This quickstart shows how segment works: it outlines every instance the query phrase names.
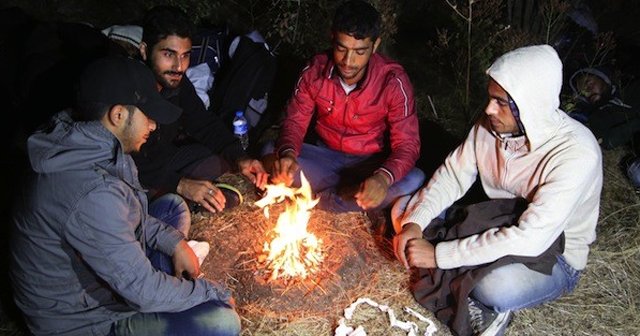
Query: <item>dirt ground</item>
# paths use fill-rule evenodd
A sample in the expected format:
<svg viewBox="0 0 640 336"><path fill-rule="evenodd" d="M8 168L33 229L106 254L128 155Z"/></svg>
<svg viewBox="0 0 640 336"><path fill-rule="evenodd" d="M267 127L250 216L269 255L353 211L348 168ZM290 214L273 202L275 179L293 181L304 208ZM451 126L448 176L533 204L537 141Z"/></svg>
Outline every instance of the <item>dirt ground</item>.
<svg viewBox="0 0 640 336"><path fill-rule="evenodd" d="M258 198L250 185L239 176L226 175L226 182L238 186L245 196L244 204L219 214L194 213L190 239L202 240L210 243L211 248L202 268L207 278L225 283L232 290L239 312L243 318L243 335L257 335L274 334L279 329L283 335L330 335L343 314L343 310L360 297L366 297L374 291L381 292L375 287L388 285L389 290L395 293L397 286L404 286L409 277L387 281L380 280L388 275L390 268L401 277L404 271L392 254L389 241L381 237L373 227L368 217L363 213L332 214L321 210L313 210L307 230L321 240L324 258L317 272L304 279L279 279L267 282L269 276L261 257L264 243L271 240L277 217L284 207L280 205L272 206L270 220L264 216L262 209L253 204ZM359 318L365 320L379 317L382 329L387 320L384 314L364 305L360 310L367 313ZM294 331L296 322L307 323L315 318L323 320L321 329L307 327ZM402 330L397 329L398 335L407 335ZM266 325L268 330L255 329ZM386 300L377 297L381 304ZM398 306L398 316L403 311ZM408 292L403 293L410 299Z"/></svg>

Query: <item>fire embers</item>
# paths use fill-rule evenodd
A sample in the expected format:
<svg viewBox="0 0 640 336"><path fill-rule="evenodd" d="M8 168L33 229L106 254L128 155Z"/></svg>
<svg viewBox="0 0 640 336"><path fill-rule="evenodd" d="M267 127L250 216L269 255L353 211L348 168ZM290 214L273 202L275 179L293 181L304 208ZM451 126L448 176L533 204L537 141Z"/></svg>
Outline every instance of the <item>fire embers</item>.
<svg viewBox="0 0 640 336"><path fill-rule="evenodd" d="M303 279L317 271L323 259L322 247L322 241L313 234L307 231L307 227L311 213L311 209L318 203L319 199L312 199L310 186L304 175L301 172L301 188L290 188L282 184L266 186L266 195L254 204L263 208L265 217L269 218L269 205L285 202L285 210L279 215L272 240L264 243L263 252L258 259L259 263L264 265L269 274L269 282L281 278L288 279L299 278Z"/></svg>

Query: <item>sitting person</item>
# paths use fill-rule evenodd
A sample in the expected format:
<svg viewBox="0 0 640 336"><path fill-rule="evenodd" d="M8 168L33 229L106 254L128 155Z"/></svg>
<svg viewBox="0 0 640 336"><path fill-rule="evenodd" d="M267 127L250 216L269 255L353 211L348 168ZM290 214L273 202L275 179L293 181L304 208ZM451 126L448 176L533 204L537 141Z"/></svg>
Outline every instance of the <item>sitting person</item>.
<svg viewBox="0 0 640 336"><path fill-rule="evenodd" d="M601 150L592 133L585 127L559 109L559 96L562 85L562 63L555 50L547 45L521 47L499 57L487 71L489 100L484 114L476 123L463 143L450 154L428 183L410 199L406 196L395 204L392 213L397 234L394 238L394 251L405 268L417 267L421 278L412 287L415 299L457 328L457 334L503 335L513 311L539 305L571 292L575 287L587 262L589 246L595 239L603 177ZM468 219L459 223L444 234L434 236L435 230L443 229L441 215L471 187L478 177L490 201L467 207ZM433 302L437 290L450 291L460 294L455 305L446 298L441 302ZM456 286L452 289L445 283L438 289L436 275L446 278L455 273ZM457 307L457 314L438 314L439 310L451 309ZM466 311L468 319L460 317ZM451 217L448 210L445 221Z"/></svg>
<svg viewBox="0 0 640 336"><path fill-rule="evenodd" d="M158 6L150 10L145 17L143 24L143 36L140 51L142 57L154 73L161 95L174 104L183 109L183 115L176 121L163 126L151 134L145 145L133 157L138 166L141 184L149 189L149 196L152 200L168 192L176 192L194 204L198 204L211 212L222 211L227 205L227 198L214 180L231 169L232 164L236 166L239 172L260 188L264 186L268 177L260 161L252 159L246 154L228 126L223 124L216 114L207 111L189 79L185 75L190 61L192 25L185 13L176 7Z"/></svg>
<svg viewBox="0 0 640 336"><path fill-rule="evenodd" d="M303 71L287 108L287 114L275 146L267 145L264 150L265 165L272 170L272 181L299 185L301 170L310 183L312 189L320 197L319 208L336 212L357 211L385 208L400 196L412 193L422 185L425 176L415 165L420 149L418 122L411 83L404 69L397 63L375 52L381 43L380 34L381 19L378 11L365 1L356 0L346 2L337 8L332 28L332 50L316 55ZM304 137L315 116L315 131L320 139L314 143L303 143Z"/></svg>
<svg viewBox="0 0 640 336"><path fill-rule="evenodd" d="M23 313L31 333L38 335L90 335L175 335L181 333L192 335L237 335L240 331L240 322L228 290L213 282L202 278L197 257L185 240L190 224L190 214L184 200L175 194L166 194L147 210L147 198L138 180L136 168L130 154L139 150L158 123L168 124L180 117L180 110L159 96L152 72L142 63L129 58L112 56L92 63L81 76L74 115L84 121L74 122L69 111L59 113L47 128L32 135L28 141L28 155L35 174L17 202L11 246L11 276L15 302Z"/></svg>
<svg viewBox="0 0 640 336"><path fill-rule="evenodd" d="M572 75L569 82L570 86L578 100L575 108L569 115L589 127L604 149L611 149L629 144L633 137L640 129L640 109L626 104L620 97L617 88L613 83L610 77L608 67L596 67L594 68L584 68L577 71Z"/></svg>

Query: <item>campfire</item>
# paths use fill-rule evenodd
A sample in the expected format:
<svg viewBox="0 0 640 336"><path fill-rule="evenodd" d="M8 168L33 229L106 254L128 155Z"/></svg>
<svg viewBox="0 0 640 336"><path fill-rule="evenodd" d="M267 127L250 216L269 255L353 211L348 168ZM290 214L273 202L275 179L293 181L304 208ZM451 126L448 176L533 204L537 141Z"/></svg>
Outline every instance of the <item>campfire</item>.
<svg viewBox="0 0 640 336"><path fill-rule="evenodd" d="M269 274L269 282L281 278L289 279L298 278L305 278L309 275L315 273L323 259L321 247L322 243L315 235L307 231L307 227L310 217L312 208L318 203L319 199L313 199L311 195L311 188L305 177L301 172L301 188L293 188L287 187L282 183L275 185L267 185L265 196L254 204L263 209L264 217L269 218L269 205L285 202L285 210L279 215L274 231L275 237L269 242L265 242L263 249L264 255L259 260L263 261Z"/></svg>

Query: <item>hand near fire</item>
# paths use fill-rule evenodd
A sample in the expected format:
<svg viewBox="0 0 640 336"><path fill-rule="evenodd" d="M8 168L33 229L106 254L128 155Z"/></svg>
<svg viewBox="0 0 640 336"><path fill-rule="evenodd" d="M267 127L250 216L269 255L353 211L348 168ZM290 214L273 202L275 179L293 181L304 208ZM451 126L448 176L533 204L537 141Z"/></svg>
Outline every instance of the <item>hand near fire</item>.
<svg viewBox="0 0 640 336"><path fill-rule="evenodd" d="M195 279L199 277L200 273L200 269L198 259L192 249L185 240L181 240L176 246L172 258L175 271L175 276L182 279L184 275L188 275L191 279Z"/></svg>
<svg viewBox="0 0 640 336"><path fill-rule="evenodd" d="M260 189L264 189L264 187L267 183L268 175L264 168L262 164L259 160L251 159L247 159L238 161L238 167L241 174L248 178L256 187Z"/></svg>
<svg viewBox="0 0 640 336"><path fill-rule="evenodd" d="M226 204L226 199L223 193L211 181L191 179L183 177L180 180L176 189L177 193L186 198L201 205L208 211L212 213L223 210Z"/></svg>
<svg viewBox="0 0 640 336"><path fill-rule="evenodd" d="M294 180L294 174L298 171L299 167L295 155L291 152L282 155L278 160L273 161L273 169L271 179L272 183L276 184L280 183L284 183L288 187L292 185Z"/></svg>
<svg viewBox="0 0 640 336"><path fill-rule="evenodd" d="M387 194L391 182L384 173L376 173L368 178L360 185L360 189L354 196L358 205L365 210L374 208L381 204Z"/></svg>
<svg viewBox="0 0 640 336"><path fill-rule="evenodd" d="M437 267L435 255L435 246L426 240L422 238L422 230L418 224L414 223L409 223L403 226L402 231L393 238L394 251L397 258L404 266L407 270L411 267L424 268L435 268Z"/></svg>

